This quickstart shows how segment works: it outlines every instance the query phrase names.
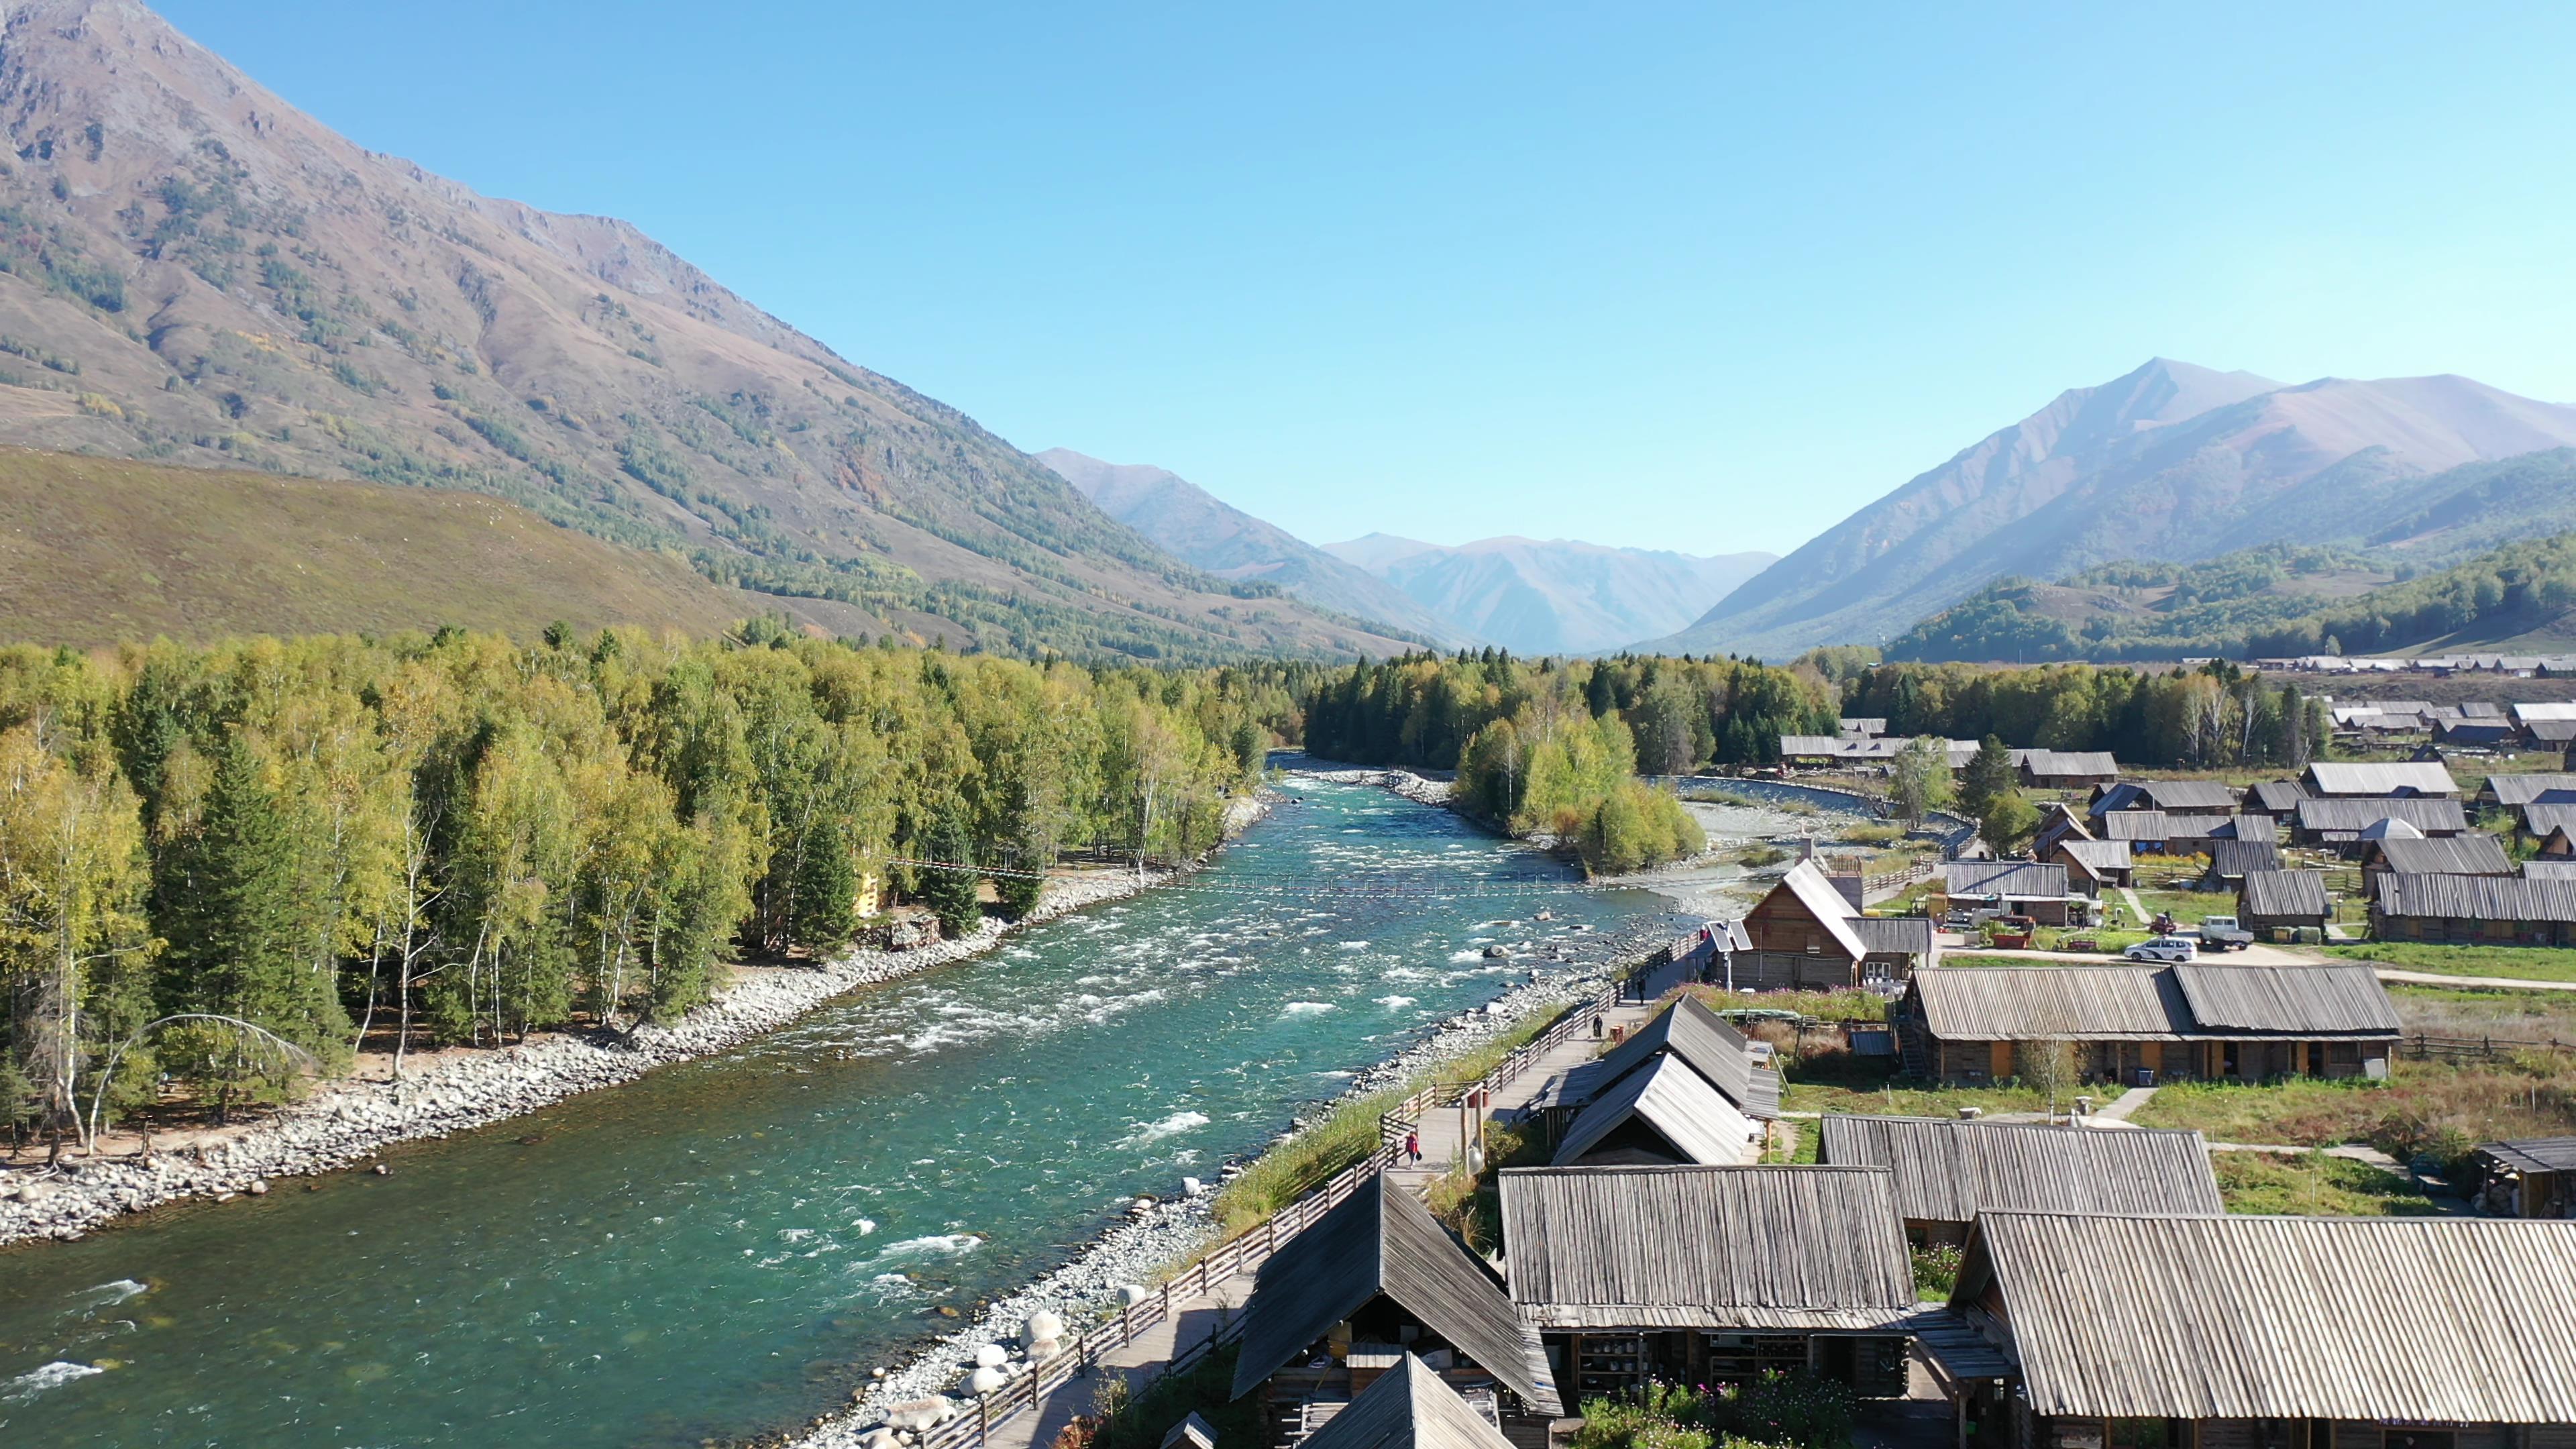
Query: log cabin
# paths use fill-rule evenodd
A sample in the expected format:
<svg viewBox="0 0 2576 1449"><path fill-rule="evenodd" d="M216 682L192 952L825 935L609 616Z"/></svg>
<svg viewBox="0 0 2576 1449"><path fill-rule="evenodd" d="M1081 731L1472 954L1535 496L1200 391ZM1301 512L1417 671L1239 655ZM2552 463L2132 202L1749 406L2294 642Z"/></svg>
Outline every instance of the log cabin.
<svg viewBox="0 0 2576 1449"><path fill-rule="evenodd" d="M1937 964L1939 948L1932 921L1922 917L1867 917L1814 860L1799 860L1742 922L1751 949L1737 951L1731 960L1732 990L1849 989L1875 982L1900 982L1924 966Z"/></svg>
<svg viewBox="0 0 2576 1449"><path fill-rule="evenodd" d="M2056 1125L1828 1113L1822 1118L1817 1161L1826 1165L1885 1167L1891 1171L1898 1212L1912 1241L1926 1245L1960 1245L1981 1210L2010 1210L2215 1215L2225 1211L2203 1137L2194 1130L2099 1129Z"/></svg>

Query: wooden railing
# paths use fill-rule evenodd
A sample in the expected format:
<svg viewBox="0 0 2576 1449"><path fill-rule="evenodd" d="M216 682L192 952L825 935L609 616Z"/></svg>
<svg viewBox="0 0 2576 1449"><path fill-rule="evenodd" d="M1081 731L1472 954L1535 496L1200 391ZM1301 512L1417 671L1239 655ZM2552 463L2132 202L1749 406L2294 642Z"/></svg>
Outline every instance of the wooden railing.
<svg viewBox="0 0 2576 1449"><path fill-rule="evenodd" d="M995 1429L1041 1407L1048 1393L1096 1366L1106 1354L1129 1345L1143 1332L1172 1318L1176 1301L1185 1304L1238 1275L1258 1268L1296 1236L1399 1160L1404 1135L1418 1126L1422 1113L1482 1093L1486 1099L1548 1053L1583 1031L1621 1000L1626 977L1597 997L1571 1006L1536 1037L1512 1049L1474 1081L1435 1083L1417 1090L1380 1117L1380 1143L1367 1157L1342 1169L1250 1231L1218 1246L1160 1285L1159 1289L1074 1338L1050 1359L1030 1367L1018 1380L976 1397L971 1408L921 1433L916 1449L982 1449ZM1166 1376L1189 1372L1241 1333L1242 1317L1225 1313L1199 1342L1181 1346L1154 1374L1130 1385L1139 1396Z"/></svg>

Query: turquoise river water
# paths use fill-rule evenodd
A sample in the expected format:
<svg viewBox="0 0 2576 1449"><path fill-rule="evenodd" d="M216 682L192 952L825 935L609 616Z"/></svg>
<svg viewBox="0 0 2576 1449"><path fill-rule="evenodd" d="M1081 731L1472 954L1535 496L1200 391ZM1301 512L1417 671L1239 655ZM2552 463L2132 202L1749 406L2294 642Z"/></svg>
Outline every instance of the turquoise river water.
<svg viewBox="0 0 2576 1449"><path fill-rule="evenodd" d="M1309 784L1193 881L1027 930L981 958L852 994L743 1047L474 1133L388 1151L394 1173L284 1182L269 1197L179 1208L81 1241L0 1252L0 1444L59 1446L680 1446L789 1426L845 1403L854 1384L950 1319L1066 1260L1137 1193L1163 1194L1272 1138L1296 1113L1454 1012L1497 996L1527 969L1482 958L1485 943L1539 937L1584 945L1663 906L1643 891L1508 894L1475 883L1566 881L1556 863L1371 788Z"/></svg>

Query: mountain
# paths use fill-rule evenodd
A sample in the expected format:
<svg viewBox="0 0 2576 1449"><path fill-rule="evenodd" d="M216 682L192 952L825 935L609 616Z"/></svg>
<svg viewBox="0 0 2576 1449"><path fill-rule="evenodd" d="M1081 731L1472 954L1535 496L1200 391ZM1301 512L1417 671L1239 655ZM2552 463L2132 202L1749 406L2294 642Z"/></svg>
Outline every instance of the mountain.
<svg viewBox="0 0 2576 1449"><path fill-rule="evenodd" d="M2281 539L2300 543L2371 537L2423 511L2427 475L2576 444L2576 408L2526 400L2456 375L2360 382L2329 378L2295 386L2158 359L2109 384L2066 392L2041 411L1990 436L1829 529L1730 595L1688 628L1654 647L1785 656L1821 643L1877 643L2004 575L2054 576L2112 559L2194 560ZM2539 501L2497 501L2482 528L2507 527L2494 513ZM2457 524L2423 519L2432 534Z"/></svg>
<svg viewBox="0 0 2576 1449"><path fill-rule="evenodd" d="M1227 580L1264 582L1313 605L1452 647L1481 642L1446 624L1408 596L1373 575L1228 504L1166 469L1149 465L1114 465L1062 447L1034 455L1112 518L1129 525L1176 558Z"/></svg>
<svg viewBox="0 0 2576 1449"><path fill-rule="evenodd" d="M0 440L43 449L482 492L520 502L552 521L625 544L677 550L713 581L837 603L849 632L895 630L992 648L1176 658L1379 652L1402 646L1250 583L1229 583L1173 559L963 413L853 364L734 294L627 223L499 201L339 138L130 0L25 0L0 21L0 114L10 153L0 174Z"/></svg>
<svg viewBox="0 0 2576 1449"><path fill-rule="evenodd" d="M1451 548L1373 534L1323 549L1379 575L1453 627L1523 654L1591 653L1619 648L1634 641L1678 628L1775 560L1765 552L1708 557L1562 541L1496 537Z"/></svg>
<svg viewBox="0 0 2576 1449"><path fill-rule="evenodd" d="M0 451L0 640L91 648L164 635L195 643L241 634L429 630L448 624L533 639L555 619L587 632L612 623L709 635L777 606L814 607L715 585L676 557L630 549L552 525L516 504L473 493L194 469L122 460Z"/></svg>

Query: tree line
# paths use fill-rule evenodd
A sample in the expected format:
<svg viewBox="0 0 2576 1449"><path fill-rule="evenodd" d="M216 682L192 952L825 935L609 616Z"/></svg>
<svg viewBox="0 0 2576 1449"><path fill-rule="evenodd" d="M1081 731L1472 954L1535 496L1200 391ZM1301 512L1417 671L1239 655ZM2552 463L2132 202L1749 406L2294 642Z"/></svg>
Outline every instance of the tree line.
<svg viewBox="0 0 2576 1449"><path fill-rule="evenodd" d="M1710 766L1775 762L1782 734L1832 733L1838 701L1833 688L1812 670L1792 670L1739 660L1624 656L1594 661L1522 660L1490 647L1480 653L1424 654L1336 668L1306 666L1299 673L1305 748L1329 760L1458 771L1455 800L1466 810L1521 835L1547 837L1568 844L1594 872L1632 870L1697 852L1705 844L1696 825L1671 794L1647 788L1635 775L1679 775Z"/></svg>
<svg viewBox="0 0 2576 1449"><path fill-rule="evenodd" d="M1070 849L1192 857L1218 842L1228 797L1256 781L1275 721L1294 719L1282 686L1244 672L1094 668L800 639L773 625L724 642L687 643L619 629L581 640L560 625L532 648L492 635L258 638L201 649L158 643L92 655L19 647L0 654L0 1116L62 1136L82 1132L103 1072L110 1116L178 1086L217 1111L282 1094L304 1069L339 1067L371 1040L400 1054L419 1043L497 1044L577 1022L623 1031L709 999L727 959L830 953L852 939L864 879L924 901L958 931L982 909L974 873L914 871L903 860L972 861L991 874L1001 910L1025 911L1044 869Z"/></svg>
<svg viewBox="0 0 2576 1449"><path fill-rule="evenodd" d="M1842 710L1848 716L1886 718L1888 734L1983 740L1992 735L2011 747L2112 752L2123 764L2158 768L2275 765L2292 772L2326 752L2331 727L2325 702L2284 681L2277 685L2222 659L2196 669L2155 672L2080 664L2004 669L1958 664L1890 663L1846 666Z"/></svg>

